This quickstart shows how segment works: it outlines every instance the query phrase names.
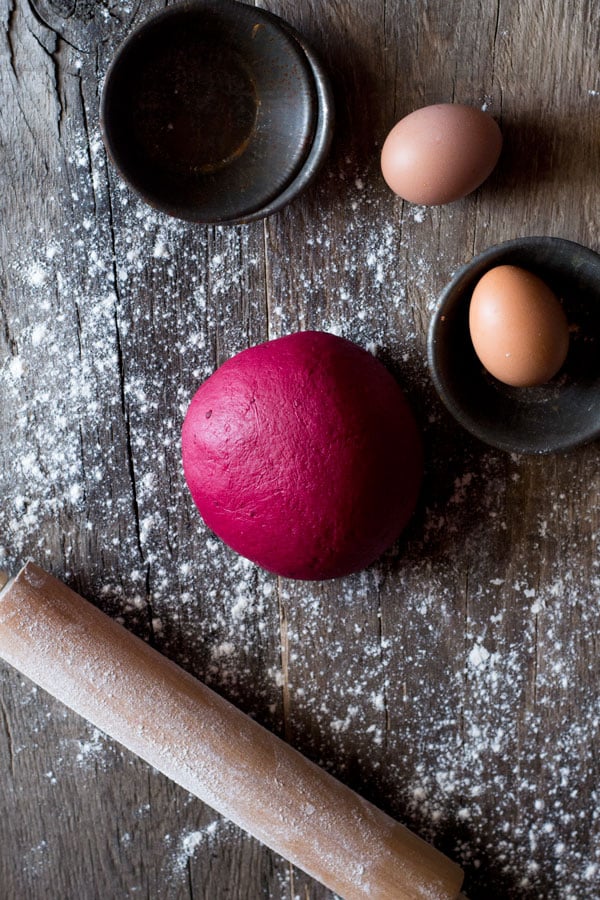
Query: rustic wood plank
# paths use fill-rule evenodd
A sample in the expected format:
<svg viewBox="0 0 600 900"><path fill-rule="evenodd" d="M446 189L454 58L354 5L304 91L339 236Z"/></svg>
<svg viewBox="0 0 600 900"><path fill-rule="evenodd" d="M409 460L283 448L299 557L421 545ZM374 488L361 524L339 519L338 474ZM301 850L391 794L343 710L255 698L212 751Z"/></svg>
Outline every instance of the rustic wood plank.
<svg viewBox="0 0 600 900"><path fill-rule="evenodd" d="M153 213L124 188L105 158L97 125L100 81L118 42L159 4L40 0L31 4L0 1L0 568L14 568L31 556L349 784L433 841L466 866L469 897L586 898L600 894L598 847L598 556L600 467L596 445L544 459L514 457L484 448L450 420L433 394L425 366L425 334L437 294L457 266L492 243L523 234L554 234L600 248L594 170L600 136L598 60L600 13L596 4L526 0L520 4L390 0L262 3L294 24L322 55L334 82L338 120L331 158L305 196L268 221L237 228L198 228ZM207 534L182 484L178 436L183 411L196 385L230 354L268 337L309 327L332 329L374 350L393 369L415 407L426 441L426 481L417 514L399 544L366 573L327 584L295 584L255 570ZM167 897L324 899L331 895L2 666L0 670L0 895L9 898ZM507 141L499 168L478 193L442 209L413 208L390 195L379 174L378 153L387 130L403 114L426 103L449 100L485 105L500 121Z"/></svg>

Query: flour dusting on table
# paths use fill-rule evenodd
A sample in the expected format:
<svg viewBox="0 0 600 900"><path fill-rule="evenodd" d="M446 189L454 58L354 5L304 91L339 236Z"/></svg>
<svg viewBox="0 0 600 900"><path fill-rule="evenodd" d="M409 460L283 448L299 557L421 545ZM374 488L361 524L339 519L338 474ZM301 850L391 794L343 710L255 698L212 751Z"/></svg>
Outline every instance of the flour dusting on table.
<svg viewBox="0 0 600 900"><path fill-rule="evenodd" d="M437 213L421 207L407 208L366 238L357 225L362 209L383 202L372 171L358 171L350 160L328 176L343 181L349 215L335 297L329 297L328 253L338 239L325 218L302 237L305 255L320 261L297 275L289 290L307 297L315 322L298 321L275 297L266 320L261 286L268 226L204 230L166 219L151 211L114 180L110 212L106 183L106 161L99 135L92 134L89 155L81 133L68 159L73 196L48 198L51 205L77 209L70 228L32 238L29 251L4 260L11 288L28 300L11 320L0 363L1 427L24 452L0 460L0 566L12 569L29 556L57 571L59 547L68 580L82 576L70 567L85 547L106 548L107 567L84 575L95 602L185 666L191 662L203 679L294 740L322 764L439 844L465 866L474 886L481 868L492 865L507 895L583 900L600 893L600 849L587 843L589 823L600 811L598 788L589 775L598 745L600 714L598 690L577 664L594 653L600 604L599 538L560 537L567 497L557 495L553 517L540 520L536 535L519 532L519 510L510 510L510 488L528 469L525 460L450 442L448 453L436 447L447 440L448 428L427 384L422 322L415 318L415 296L431 311L436 294L457 263L440 250L435 271L416 258L408 268L401 262ZM394 552L366 573L340 581L336 609L316 585L281 582L237 557L204 529L187 495L179 461L179 430L191 393L219 362L253 342L311 325L350 337L393 364L417 409L432 448L423 501L396 562ZM236 840L235 828L218 821L165 836L165 864L174 880L185 878L188 864L202 864L216 834ZM82 725L81 739L59 746L52 779L117 756L100 733ZM281 665L268 667L251 697L244 676L274 642L281 642ZM491 534L507 549L493 578L478 578ZM545 584L533 581L527 565L532 553L554 553L554 570ZM539 740L547 717L576 696L578 714L563 719L552 739ZM569 796L585 791L588 816L576 820L567 812ZM24 855L24 866L43 867L51 849L40 843ZM573 632L570 645L553 640L554 627L567 616ZM344 609L364 609L364 627L345 628ZM402 606L402 628L388 629L389 612L395 604ZM156 487L167 478L172 501L161 505ZM164 385L166 365L181 376L176 389ZM135 851L138 839L133 823L121 845ZM449 652L455 633L465 633L460 657ZM211 587L201 599L194 592L198 572ZM443 459L452 475L433 471L433 461ZM581 581L592 558L598 578ZM493 614L481 616L482 599ZM123 513L133 524L122 531Z"/></svg>

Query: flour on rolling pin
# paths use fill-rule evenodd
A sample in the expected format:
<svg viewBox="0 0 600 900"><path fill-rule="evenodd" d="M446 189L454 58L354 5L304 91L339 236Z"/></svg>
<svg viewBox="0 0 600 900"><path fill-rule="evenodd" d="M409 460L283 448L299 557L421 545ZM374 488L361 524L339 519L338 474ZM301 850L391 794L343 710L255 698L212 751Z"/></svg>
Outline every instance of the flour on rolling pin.
<svg viewBox="0 0 600 900"><path fill-rule="evenodd" d="M43 688L134 753L347 900L456 900L462 881L462 870L445 856L311 762L51 576L29 563L10 583L0 575L0 655Z"/></svg>

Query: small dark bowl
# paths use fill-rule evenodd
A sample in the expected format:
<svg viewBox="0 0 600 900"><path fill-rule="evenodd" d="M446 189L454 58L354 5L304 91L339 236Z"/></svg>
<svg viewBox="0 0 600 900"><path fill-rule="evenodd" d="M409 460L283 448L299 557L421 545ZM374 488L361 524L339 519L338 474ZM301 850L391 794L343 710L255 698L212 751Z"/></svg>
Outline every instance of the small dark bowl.
<svg viewBox="0 0 600 900"><path fill-rule="evenodd" d="M205 224L234 223L260 216L295 181L312 149L319 118L319 100L313 67L299 42L280 19L257 8L229 0L187 0L156 13L136 29L120 47L106 75L101 104L101 126L107 150L123 179L152 206L176 217Z"/></svg>
<svg viewBox="0 0 600 900"><path fill-rule="evenodd" d="M572 241L548 237L524 237L490 248L459 270L442 293L429 329L428 356L433 383L447 408L466 429L486 443L506 451L537 454L562 451L600 436L600 255ZM570 325L570 346L565 365L549 383L538 387L516 388L500 383L483 368L475 353L470 337L468 319L470 299L475 285L487 270L502 264L513 264L534 272L552 288L561 301Z"/></svg>

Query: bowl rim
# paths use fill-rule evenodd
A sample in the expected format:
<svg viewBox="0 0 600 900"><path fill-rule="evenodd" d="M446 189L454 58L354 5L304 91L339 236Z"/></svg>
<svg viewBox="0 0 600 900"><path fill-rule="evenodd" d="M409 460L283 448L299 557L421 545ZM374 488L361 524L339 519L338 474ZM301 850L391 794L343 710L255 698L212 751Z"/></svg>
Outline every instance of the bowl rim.
<svg viewBox="0 0 600 900"><path fill-rule="evenodd" d="M147 205L167 215L199 225L221 225L240 224L264 217L279 208L306 186L328 148L324 148L323 117L328 118L329 106L322 107L321 99L328 96L327 75L303 40L282 18L266 10L237 0L181 0L174 4L152 12L127 33L115 50L104 77L99 106L99 124L106 152L119 176ZM135 172L123 164L110 133L110 93L107 89L124 56L146 31L156 27L161 21L176 20L190 13L213 9L225 21L241 9L252 14L260 22L268 24L280 34L288 48L288 55L295 58L299 68L305 71L306 85L312 95L308 100L307 141L304 152L285 180L273 191L264 191L265 199L248 204L238 213L225 212L221 215L203 214L201 210L187 212L175 203L165 202L133 176Z"/></svg>
<svg viewBox="0 0 600 900"><path fill-rule="evenodd" d="M479 269L478 278L494 265L499 265L504 257L512 252L544 247L562 248L570 255L576 254L598 268L600 277L600 253L578 242L567 238L539 235L532 235L515 238L490 246L459 267L439 295L429 326L427 338L427 357L430 375L436 391L448 410L462 427L488 445L507 452L537 455L545 455L569 450L590 442L600 437L600 425L583 428L543 446L525 439L519 440L518 432L514 439L492 436L457 400L454 393L448 389L446 382L440 371L439 358L438 331L447 312L449 301L453 300L457 303L474 278L473 271Z"/></svg>
<svg viewBox="0 0 600 900"><path fill-rule="evenodd" d="M333 138L335 122L335 105L333 91L329 77L318 55L300 34L289 24L273 13L263 10L269 16L279 21L297 42L305 54L314 76L318 108L317 122L312 144L303 165L286 187L264 207L240 219L232 219L218 224L225 225L234 225L245 224L265 218L277 212L303 192L315 178L329 152Z"/></svg>

